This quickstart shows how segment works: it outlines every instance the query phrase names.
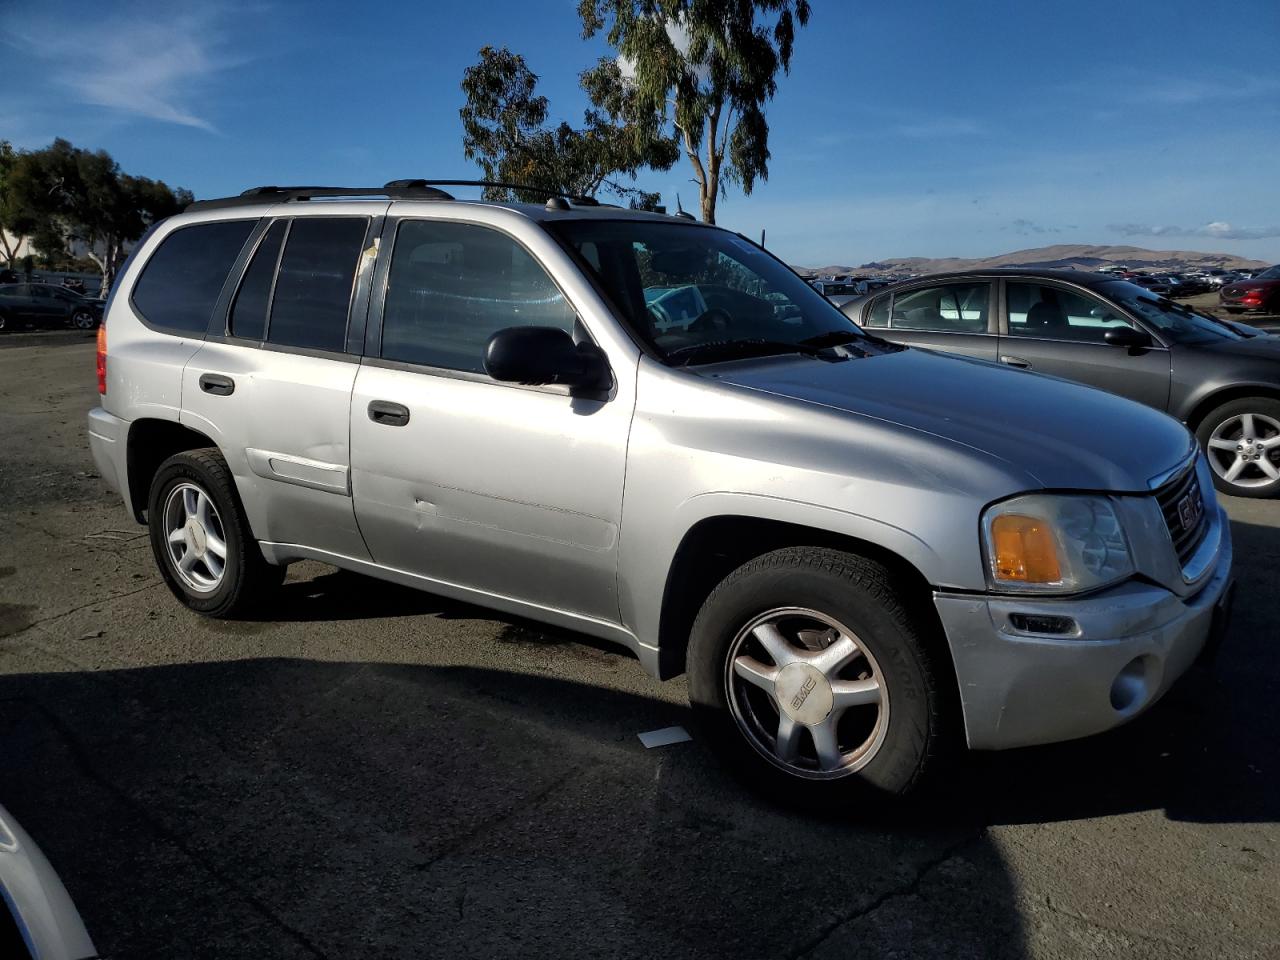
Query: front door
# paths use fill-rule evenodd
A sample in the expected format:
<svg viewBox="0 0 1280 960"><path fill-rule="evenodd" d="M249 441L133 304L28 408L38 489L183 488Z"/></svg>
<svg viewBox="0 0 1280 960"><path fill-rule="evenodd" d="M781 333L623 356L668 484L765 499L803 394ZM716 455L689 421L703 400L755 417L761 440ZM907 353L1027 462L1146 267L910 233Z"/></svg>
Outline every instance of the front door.
<svg viewBox="0 0 1280 960"><path fill-rule="evenodd" d="M383 302L371 312L368 352L356 379L351 408L352 479L357 518L375 563L451 585L612 623L618 620L616 569L626 443L634 401L634 368L626 375L615 362L615 387L608 396L574 396L564 387L523 387L495 381L484 372L483 355L488 338L499 329L518 325L559 326L580 341L590 336L575 309L526 245L492 226L429 219L403 219L384 236L384 245L394 237Z"/></svg>
<svg viewBox="0 0 1280 960"><path fill-rule="evenodd" d="M1099 298L1055 284L1008 280L1005 289L1006 331L1000 338L1000 360L1007 364L1065 378L1124 396L1164 411L1168 405L1170 382L1170 356L1168 350L1157 343L1148 348L1129 348L1110 345L1104 340L1107 329L1134 324Z"/></svg>
<svg viewBox="0 0 1280 960"><path fill-rule="evenodd" d="M182 422L217 437L238 484L256 537L267 542L302 545L344 557L368 558L355 518L351 495L348 429L350 397L359 365L358 352L348 353L348 325L361 265L370 274L373 263L369 217L330 214L275 220L260 237L227 312L225 335L212 335L186 365L183 376Z"/></svg>

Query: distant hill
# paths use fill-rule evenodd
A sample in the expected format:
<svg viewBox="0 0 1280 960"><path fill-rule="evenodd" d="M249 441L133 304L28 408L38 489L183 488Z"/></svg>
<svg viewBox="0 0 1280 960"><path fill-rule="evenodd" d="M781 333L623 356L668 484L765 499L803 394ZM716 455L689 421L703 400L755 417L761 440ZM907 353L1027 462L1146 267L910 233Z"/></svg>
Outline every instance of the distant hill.
<svg viewBox="0 0 1280 960"><path fill-rule="evenodd" d="M912 257L881 260L856 266L840 265L796 268L803 275L867 273L917 274L999 267L1029 267L1047 269L1075 268L1093 270L1112 263L1138 269L1155 269L1182 271L1205 268L1261 268L1270 264L1229 254L1191 251L1156 251L1133 246L1112 245L1060 244L1022 250L985 258L926 258Z"/></svg>

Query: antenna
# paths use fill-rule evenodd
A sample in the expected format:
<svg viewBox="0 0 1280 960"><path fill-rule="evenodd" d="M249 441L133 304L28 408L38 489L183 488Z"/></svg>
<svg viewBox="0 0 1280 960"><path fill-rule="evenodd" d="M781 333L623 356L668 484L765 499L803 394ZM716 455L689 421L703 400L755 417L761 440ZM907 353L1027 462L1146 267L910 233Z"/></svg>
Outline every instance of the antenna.
<svg viewBox="0 0 1280 960"><path fill-rule="evenodd" d="M760 244L761 248L765 248L766 229L762 227L761 234Z"/></svg>

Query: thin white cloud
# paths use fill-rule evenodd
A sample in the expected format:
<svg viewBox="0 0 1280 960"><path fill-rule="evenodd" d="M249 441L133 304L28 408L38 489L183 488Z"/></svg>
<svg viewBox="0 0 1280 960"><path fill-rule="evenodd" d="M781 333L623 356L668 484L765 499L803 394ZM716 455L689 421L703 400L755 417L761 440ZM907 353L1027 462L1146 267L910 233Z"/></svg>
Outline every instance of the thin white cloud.
<svg viewBox="0 0 1280 960"><path fill-rule="evenodd" d="M1107 229L1126 236L1160 237L1168 236L1207 237L1215 239L1240 240L1254 240L1275 238L1280 237L1280 226L1260 227L1238 227L1224 221L1215 221L1198 227L1188 228L1172 225L1154 225L1130 223L1109 224Z"/></svg>
<svg viewBox="0 0 1280 960"><path fill-rule="evenodd" d="M10 30L10 41L23 45L47 62L50 82L68 91L79 103L111 109L123 114L215 132L215 128L200 105L212 77L236 63L221 52L225 37L220 25L231 11L212 3L195 10L177 11L163 6L151 11L137 9L100 19L28 19Z"/></svg>

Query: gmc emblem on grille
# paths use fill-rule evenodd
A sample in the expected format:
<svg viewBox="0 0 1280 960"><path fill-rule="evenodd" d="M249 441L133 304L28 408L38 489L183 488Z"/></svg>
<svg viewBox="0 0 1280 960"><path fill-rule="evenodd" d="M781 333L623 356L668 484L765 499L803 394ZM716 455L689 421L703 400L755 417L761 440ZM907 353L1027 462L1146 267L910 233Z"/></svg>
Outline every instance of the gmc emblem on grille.
<svg viewBox="0 0 1280 960"><path fill-rule="evenodd" d="M1177 504L1177 512L1184 532L1192 530L1201 518L1203 507L1198 488L1193 488L1193 490L1179 500Z"/></svg>

